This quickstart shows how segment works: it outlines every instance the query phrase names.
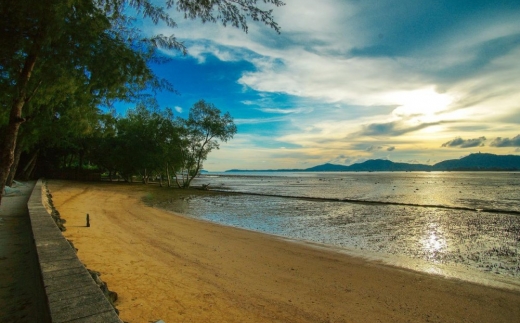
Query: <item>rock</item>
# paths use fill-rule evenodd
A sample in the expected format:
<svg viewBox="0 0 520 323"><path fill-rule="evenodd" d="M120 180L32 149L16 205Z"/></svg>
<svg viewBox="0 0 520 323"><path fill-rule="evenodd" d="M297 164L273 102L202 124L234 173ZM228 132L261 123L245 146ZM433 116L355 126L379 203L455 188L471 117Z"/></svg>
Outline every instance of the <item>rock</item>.
<svg viewBox="0 0 520 323"><path fill-rule="evenodd" d="M60 230L62 232L66 231L66 227L64 225L66 222L66 220L61 218L60 214L56 208L55 207L52 200L52 195L49 191L47 187L45 182L43 182L43 186L45 190L46 194L46 204L50 207L51 211L51 216Z"/></svg>
<svg viewBox="0 0 520 323"><path fill-rule="evenodd" d="M118 294L116 292L108 290L108 285L103 281L100 279L101 273L98 272L93 270L87 269L91 276L94 280L105 296L109 301L112 306L118 315L119 315L119 310L115 307L114 303L116 302L118 298Z"/></svg>

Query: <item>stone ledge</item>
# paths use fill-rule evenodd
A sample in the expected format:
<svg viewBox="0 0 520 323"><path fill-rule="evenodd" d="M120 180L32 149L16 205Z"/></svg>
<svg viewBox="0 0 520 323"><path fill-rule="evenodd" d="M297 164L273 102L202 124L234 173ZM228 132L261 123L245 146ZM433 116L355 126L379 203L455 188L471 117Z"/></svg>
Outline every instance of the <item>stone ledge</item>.
<svg viewBox="0 0 520 323"><path fill-rule="evenodd" d="M40 265L41 274L53 323L97 323L101 322L112 323L122 323L112 306L82 263L78 259L74 249L64 237L56 224L43 206L42 199L42 181L38 180L29 199L28 207L35 244Z"/></svg>

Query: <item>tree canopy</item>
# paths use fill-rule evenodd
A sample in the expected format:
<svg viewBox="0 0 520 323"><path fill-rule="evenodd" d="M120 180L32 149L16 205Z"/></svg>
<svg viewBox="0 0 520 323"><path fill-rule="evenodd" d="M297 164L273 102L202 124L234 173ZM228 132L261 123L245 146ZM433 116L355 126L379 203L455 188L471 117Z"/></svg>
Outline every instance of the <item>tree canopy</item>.
<svg viewBox="0 0 520 323"><path fill-rule="evenodd" d="M175 10L184 13L184 18L233 26L248 32L248 20L261 22L278 32L280 28L273 18L272 9L265 8L283 6L283 2L276 0L263 0L261 6L257 5L257 0L168 0L161 1L145 0L50 0L46 1L30 0L5 0L0 3L0 194L2 193L9 173L16 172L17 165L16 158L17 153L34 151L36 143L57 124L70 122L67 126L82 125L73 131L74 135L87 136L92 130L91 115L103 119L100 106L109 106L116 100L138 102L143 99L143 91L151 89L174 90L169 83L158 78L149 67L149 63L157 60L156 49L160 47L177 49L186 53L185 45L173 35L154 35L148 38L132 25L133 18L127 14L130 7L143 18L151 20L155 24L164 23L172 29L177 25L169 12ZM82 152L86 147L74 147ZM20 130L22 123L26 129Z"/></svg>
<svg viewBox="0 0 520 323"><path fill-rule="evenodd" d="M186 178L182 177L182 187L188 187L193 179L202 168L202 164L207 158L209 153L215 149L219 149L219 141L226 142L236 134L237 130L232 118L228 113L221 115L221 111L212 104L200 99L192 108L189 114L189 118L182 122L183 127L180 132L180 137L181 173L186 174Z"/></svg>
<svg viewBox="0 0 520 323"><path fill-rule="evenodd" d="M65 170L72 171L82 167L86 163L94 167L96 172L108 172L110 180L117 176L127 181L132 181L135 174L147 184L149 178L168 179L168 186L172 186L171 180L175 177L177 186L181 188L188 188L194 178L203 168L203 164L212 150L218 149L221 142L225 142L232 138L237 130L232 117L227 113L223 113L211 103L200 100L191 108L188 119L175 118L171 109L159 110L155 107L148 107L140 103L133 109L128 110L125 116L114 117L110 114L101 114L86 136L74 136L67 132L61 133L60 126L54 134L60 139L45 144L52 155L46 161L49 169L45 172L52 176ZM67 136L66 140L60 136Z"/></svg>

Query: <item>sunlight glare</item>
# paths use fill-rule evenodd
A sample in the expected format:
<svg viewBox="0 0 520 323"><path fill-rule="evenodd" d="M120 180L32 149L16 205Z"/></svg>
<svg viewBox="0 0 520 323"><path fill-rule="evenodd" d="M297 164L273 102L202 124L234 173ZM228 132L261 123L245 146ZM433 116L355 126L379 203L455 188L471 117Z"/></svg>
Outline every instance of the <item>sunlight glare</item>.
<svg viewBox="0 0 520 323"><path fill-rule="evenodd" d="M436 92L433 87L411 91L396 92L389 95L389 99L400 105L393 111L393 115L400 118L416 121L423 123L429 123L439 121L438 114L446 110L447 108L454 100L449 94Z"/></svg>

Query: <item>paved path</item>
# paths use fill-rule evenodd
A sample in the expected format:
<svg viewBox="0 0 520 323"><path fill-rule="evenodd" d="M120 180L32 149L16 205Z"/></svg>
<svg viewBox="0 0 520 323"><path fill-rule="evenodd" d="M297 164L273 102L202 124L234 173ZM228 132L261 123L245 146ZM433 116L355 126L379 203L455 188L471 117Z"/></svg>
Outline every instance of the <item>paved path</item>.
<svg viewBox="0 0 520 323"><path fill-rule="evenodd" d="M35 182L21 183L3 198L0 207L0 322L7 323L41 322L45 323L50 322L47 304L36 254L27 207L27 202Z"/></svg>

